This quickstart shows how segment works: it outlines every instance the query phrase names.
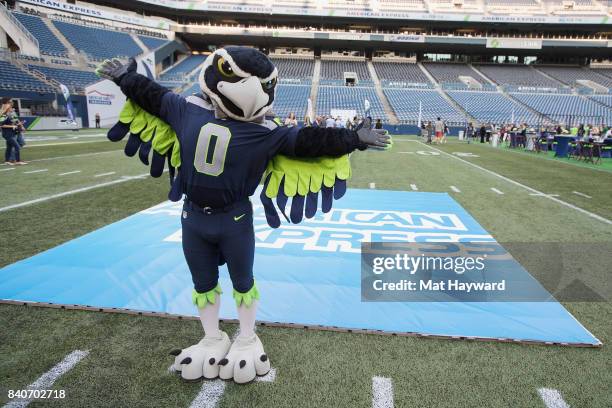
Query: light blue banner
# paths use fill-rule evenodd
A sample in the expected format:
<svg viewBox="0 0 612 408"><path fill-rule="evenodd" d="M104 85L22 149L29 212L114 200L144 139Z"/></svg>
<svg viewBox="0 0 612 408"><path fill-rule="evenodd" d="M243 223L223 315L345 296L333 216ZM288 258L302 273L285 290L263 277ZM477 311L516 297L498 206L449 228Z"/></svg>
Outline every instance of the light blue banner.
<svg viewBox="0 0 612 408"><path fill-rule="evenodd" d="M332 211L298 225L285 225L274 231L267 226L261 204L254 200L256 241L255 275L261 295L258 317L260 321L420 334L595 345L601 343L557 302L361 302L360 241L435 241L450 242L493 241L492 237L459 205L448 194L350 189ZM0 270L0 299L123 308L195 316L197 311L191 302L192 282L181 249L180 204L167 202ZM221 311L222 318L236 318L228 274L223 266L221 273L221 283L224 292Z"/></svg>

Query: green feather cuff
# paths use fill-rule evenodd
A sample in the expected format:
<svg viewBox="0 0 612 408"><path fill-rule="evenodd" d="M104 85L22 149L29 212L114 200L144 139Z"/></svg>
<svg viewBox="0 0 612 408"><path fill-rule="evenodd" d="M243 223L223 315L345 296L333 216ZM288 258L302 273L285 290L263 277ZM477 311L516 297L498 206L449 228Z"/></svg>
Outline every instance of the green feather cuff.
<svg viewBox="0 0 612 408"><path fill-rule="evenodd" d="M293 197L297 194L305 197L309 192L318 193L324 184L327 187L333 187L337 178L343 180L349 179L351 175L351 168L349 159L349 155L337 157L301 158L282 156L284 155L275 155L269 163L264 178L271 174L270 180L265 193L268 198L273 198L277 196L281 183L284 178L284 192L286 196Z"/></svg>
<svg viewBox="0 0 612 408"><path fill-rule="evenodd" d="M129 124L129 129L130 133L139 135L141 141L145 143L151 141L153 150L161 155L165 155L171 150L171 165L177 168L181 166L180 151L180 145L175 132L168 124L161 119L147 112L135 103L128 99L120 113L119 121L125 124Z"/></svg>
<svg viewBox="0 0 612 408"><path fill-rule="evenodd" d="M252 288L248 291L244 293L237 292L234 288L233 292L233 296L235 300L237 308L243 303L248 309L251 305L255 299L259 299L259 293L256 284L254 283Z"/></svg>
<svg viewBox="0 0 612 408"><path fill-rule="evenodd" d="M192 299L194 304L200 308L204 308L208 303L215 304L216 298L216 294L221 294L222 292L221 288L218 283L215 288L207 292L203 293L199 293L194 289L192 293Z"/></svg>

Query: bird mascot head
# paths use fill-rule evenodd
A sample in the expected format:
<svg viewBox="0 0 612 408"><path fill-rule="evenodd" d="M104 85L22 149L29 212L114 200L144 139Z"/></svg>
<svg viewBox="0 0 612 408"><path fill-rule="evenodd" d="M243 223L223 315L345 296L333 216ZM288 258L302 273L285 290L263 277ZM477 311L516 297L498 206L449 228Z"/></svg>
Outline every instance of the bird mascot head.
<svg viewBox="0 0 612 408"><path fill-rule="evenodd" d="M247 47L230 46L217 50L208 56L204 64L199 77L199 81L202 91L211 101L214 106L228 117L236 120L248 122L261 120L271 108L274 100L278 73L277 69L266 55L255 49Z"/></svg>

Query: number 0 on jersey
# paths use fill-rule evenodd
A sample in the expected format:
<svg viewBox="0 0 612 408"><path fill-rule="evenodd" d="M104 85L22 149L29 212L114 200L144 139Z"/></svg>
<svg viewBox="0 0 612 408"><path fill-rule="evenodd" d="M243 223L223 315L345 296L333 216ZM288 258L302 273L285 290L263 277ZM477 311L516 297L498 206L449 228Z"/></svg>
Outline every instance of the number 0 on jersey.
<svg viewBox="0 0 612 408"><path fill-rule="evenodd" d="M201 128L199 135L195 153L194 166L197 171L212 176L219 176L224 170L225 159L231 137L231 131L226 127L212 123L208 123Z"/></svg>

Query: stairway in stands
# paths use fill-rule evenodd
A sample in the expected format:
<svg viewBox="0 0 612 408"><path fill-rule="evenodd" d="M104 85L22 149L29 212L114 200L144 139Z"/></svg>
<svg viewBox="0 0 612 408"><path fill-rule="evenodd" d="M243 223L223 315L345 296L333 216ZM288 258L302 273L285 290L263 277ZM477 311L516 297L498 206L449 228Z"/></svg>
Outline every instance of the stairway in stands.
<svg viewBox="0 0 612 408"><path fill-rule="evenodd" d="M417 61L417 65L430 81L434 85L434 89L452 106L464 115L469 121L473 122L477 122L475 118L469 114L466 110L447 94L444 91L439 83L423 65L423 64Z"/></svg>
<svg viewBox="0 0 612 408"><path fill-rule="evenodd" d="M394 125L400 123L388 100L382 89L382 85L371 60L367 60L367 66L371 78L374 84L376 93L378 97L381 102L386 115L389 120L390 124Z"/></svg>
<svg viewBox="0 0 612 408"><path fill-rule="evenodd" d="M130 33L130 36L134 41L142 50L144 52L145 52L149 51L148 47L144 44L136 34L132 33Z"/></svg>
<svg viewBox="0 0 612 408"><path fill-rule="evenodd" d="M78 51L74 47L62 34L53 23L50 19L41 17L41 19L53 34L62 44L68 51L68 54L72 57L79 55Z"/></svg>
<svg viewBox="0 0 612 408"><path fill-rule="evenodd" d="M310 95L310 99L312 103L313 109L315 116L317 115L317 108L316 104L318 93L320 79L321 67L321 62L320 58L315 58L314 63L312 82ZM314 117L309 119L314 120Z"/></svg>

